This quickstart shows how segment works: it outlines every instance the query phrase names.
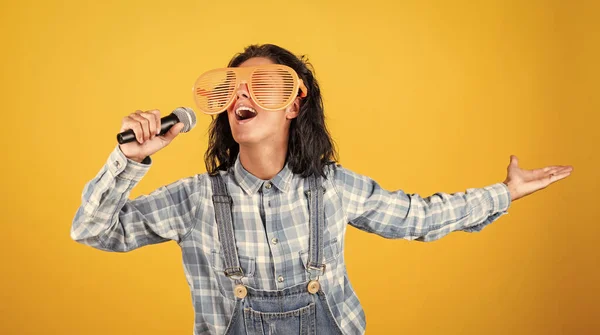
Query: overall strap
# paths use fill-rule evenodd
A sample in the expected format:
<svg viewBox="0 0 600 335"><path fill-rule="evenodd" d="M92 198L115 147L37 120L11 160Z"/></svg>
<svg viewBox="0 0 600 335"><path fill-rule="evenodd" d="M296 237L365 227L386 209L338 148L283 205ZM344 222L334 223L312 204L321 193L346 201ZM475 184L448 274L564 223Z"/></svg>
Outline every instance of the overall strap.
<svg viewBox="0 0 600 335"><path fill-rule="evenodd" d="M228 193L226 185L221 175L210 176L213 194L212 198L215 211L215 217L218 230L219 239L221 243L222 251L224 255L225 267L224 274L233 279L239 279L245 276L240 265L235 240L232 215L231 207L233 202L231 197Z"/></svg>
<svg viewBox="0 0 600 335"><path fill-rule="evenodd" d="M324 256L323 252L324 248L324 223L325 219L324 214L323 193L322 181L320 176L311 175L308 179L309 189L306 193L308 197L310 221L309 224L309 248L307 268L310 280L318 280L319 276L323 275L325 270L325 264L322 263Z"/></svg>

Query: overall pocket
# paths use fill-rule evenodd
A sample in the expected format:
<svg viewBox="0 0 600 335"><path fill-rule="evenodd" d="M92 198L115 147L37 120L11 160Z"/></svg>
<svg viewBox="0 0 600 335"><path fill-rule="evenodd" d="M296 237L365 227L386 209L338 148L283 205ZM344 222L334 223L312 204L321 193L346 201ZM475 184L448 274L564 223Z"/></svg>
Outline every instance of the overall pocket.
<svg viewBox="0 0 600 335"><path fill-rule="evenodd" d="M244 318L247 335L269 335L282 334L293 335L297 334L302 335L316 335L316 307L315 303L310 303L309 305L292 311L271 313L259 312L249 308L244 308Z"/></svg>

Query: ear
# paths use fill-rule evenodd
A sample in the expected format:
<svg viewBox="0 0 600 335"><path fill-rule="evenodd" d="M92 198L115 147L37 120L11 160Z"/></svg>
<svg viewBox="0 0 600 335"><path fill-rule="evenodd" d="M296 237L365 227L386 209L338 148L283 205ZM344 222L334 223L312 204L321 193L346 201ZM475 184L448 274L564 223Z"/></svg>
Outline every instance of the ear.
<svg viewBox="0 0 600 335"><path fill-rule="evenodd" d="M300 103L300 97L296 97L296 98L290 106L286 108L286 119L290 120L295 118L299 115Z"/></svg>

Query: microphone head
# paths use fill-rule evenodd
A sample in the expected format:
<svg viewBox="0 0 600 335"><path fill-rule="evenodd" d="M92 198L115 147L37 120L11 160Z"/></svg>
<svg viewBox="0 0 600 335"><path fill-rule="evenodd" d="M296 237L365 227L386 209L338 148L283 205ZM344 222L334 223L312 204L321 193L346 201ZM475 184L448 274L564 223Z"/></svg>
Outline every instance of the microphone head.
<svg viewBox="0 0 600 335"><path fill-rule="evenodd" d="M190 131L196 124L197 120L196 121L196 116L194 112L191 108L185 107L177 107L172 113L178 117L179 121L183 123L184 125L183 129L180 131L183 133Z"/></svg>

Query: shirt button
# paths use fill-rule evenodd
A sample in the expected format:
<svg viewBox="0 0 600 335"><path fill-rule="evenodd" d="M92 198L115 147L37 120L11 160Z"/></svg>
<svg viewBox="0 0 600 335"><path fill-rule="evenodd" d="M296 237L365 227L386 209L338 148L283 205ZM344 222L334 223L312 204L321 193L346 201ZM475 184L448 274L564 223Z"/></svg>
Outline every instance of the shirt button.
<svg viewBox="0 0 600 335"><path fill-rule="evenodd" d="M121 162L117 161L115 163L116 168L120 168L120 163Z"/></svg>
<svg viewBox="0 0 600 335"><path fill-rule="evenodd" d="M277 278L278 282L280 282L280 283L284 281L284 279L281 275Z"/></svg>
<svg viewBox="0 0 600 335"><path fill-rule="evenodd" d="M278 239L276 238L272 238L271 242L272 242L273 245L276 245L278 243Z"/></svg>
<svg viewBox="0 0 600 335"><path fill-rule="evenodd" d="M271 189L272 185L270 182L268 182L265 184L265 188L270 189Z"/></svg>

